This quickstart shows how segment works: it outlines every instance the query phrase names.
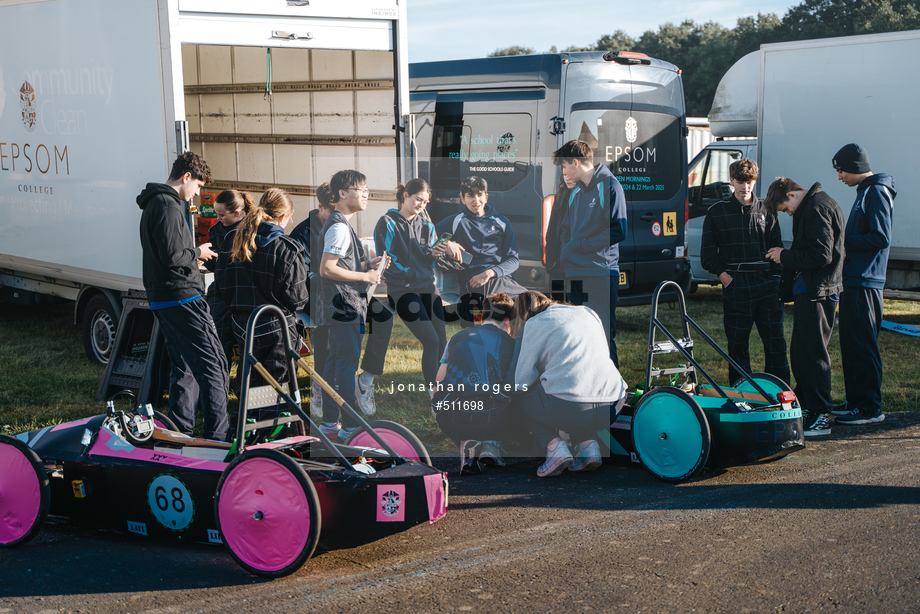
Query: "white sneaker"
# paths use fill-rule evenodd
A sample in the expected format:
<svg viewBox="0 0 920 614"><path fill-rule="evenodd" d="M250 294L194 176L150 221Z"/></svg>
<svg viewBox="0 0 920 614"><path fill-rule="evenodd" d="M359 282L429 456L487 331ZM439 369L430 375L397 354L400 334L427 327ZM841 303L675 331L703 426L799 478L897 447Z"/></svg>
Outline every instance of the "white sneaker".
<svg viewBox="0 0 920 614"><path fill-rule="evenodd" d="M311 417L322 418L323 414L322 403L323 394L321 389L311 389L310 410Z"/></svg>
<svg viewBox="0 0 920 614"><path fill-rule="evenodd" d="M547 447L547 456L544 464L539 467L537 471L538 477L551 477L556 476L565 471L571 465L574 460L565 441L561 440L556 443L555 448L551 445Z"/></svg>
<svg viewBox="0 0 920 614"><path fill-rule="evenodd" d="M341 424L337 422L333 424L328 424L324 422L319 427L319 431L323 433L328 438L333 441L338 435L341 429Z"/></svg>
<svg viewBox="0 0 920 614"><path fill-rule="evenodd" d="M479 455L479 459L483 464L500 467L507 466L501 455L500 448L500 443L496 441L483 441Z"/></svg>
<svg viewBox="0 0 920 614"><path fill-rule="evenodd" d="M356 374L355 378L356 382L356 395L358 407L363 414L368 416L376 414L376 407L374 395L374 385L366 386L362 384L360 376Z"/></svg>
<svg viewBox="0 0 920 614"><path fill-rule="evenodd" d="M593 440L588 440L576 446L574 463L567 468L572 472L584 471L592 471L598 468L602 463L598 441Z"/></svg>
<svg viewBox="0 0 920 614"><path fill-rule="evenodd" d="M345 428L347 427L342 427L337 434L338 439L343 442L347 441L358 427Z"/></svg>

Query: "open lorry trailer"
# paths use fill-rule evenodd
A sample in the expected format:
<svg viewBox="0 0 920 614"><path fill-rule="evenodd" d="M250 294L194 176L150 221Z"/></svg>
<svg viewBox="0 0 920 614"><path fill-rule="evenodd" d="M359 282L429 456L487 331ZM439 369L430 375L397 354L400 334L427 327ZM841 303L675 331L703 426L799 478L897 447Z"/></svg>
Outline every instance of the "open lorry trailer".
<svg viewBox="0 0 920 614"><path fill-rule="evenodd" d="M920 51L920 30L910 31L769 44L741 59L725 74L717 89L709 116L712 133L718 137L757 137L757 161L761 171L756 193L763 198L773 177L788 176L807 188L818 181L848 215L857 193L839 181L831 162L834 154L845 144L855 142L867 148L873 172L895 175L898 197L895 201L891 244L885 295L920 299L920 210L915 204L920 193L920 158L916 155L920 134L920 128L912 119L920 92L920 74L915 63ZM733 142L727 141L712 149L718 153L718 163L726 166L733 160L726 150L735 149L738 160L742 155L742 146L732 148ZM719 174L700 170L703 191L718 192L719 186L708 178ZM792 217L779 216L785 241L791 241ZM709 166L717 159L711 156Z"/></svg>
<svg viewBox="0 0 920 614"><path fill-rule="evenodd" d="M112 352L125 293L143 289L138 228L141 212L134 199L147 182L164 182L176 156L190 149L206 158L214 178L194 204L205 204L222 190L233 188L255 193L277 186L290 193L296 205L295 224L315 206L315 188L339 170L353 168L365 173L371 193L368 209L353 220L360 235L370 235L375 222L390 205L401 168L408 87L406 0L137 0L55 0L0 2L0 299L27 305L61 299L75 301L75 321L82 326L87 355L104 364Z"/></svg>

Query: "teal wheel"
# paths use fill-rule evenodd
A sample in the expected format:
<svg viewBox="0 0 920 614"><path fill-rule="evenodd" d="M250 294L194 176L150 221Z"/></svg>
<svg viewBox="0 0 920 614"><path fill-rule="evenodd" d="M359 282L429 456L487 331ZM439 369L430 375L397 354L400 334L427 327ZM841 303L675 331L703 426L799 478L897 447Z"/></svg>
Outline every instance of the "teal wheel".
<svg viewBox="0 0 920 614"><path fill-rule="evenodd" d="M658 387L643 397L636 407L632 425L633 444L640 461L649 472L661 481L678 482L691 478L704 466L709 457L711 442L709 424L701 408L688 394L675 387Z"/></svg>
<svg viewBox="0 0 920 614"><path fill-rule="evenodd" d="M765 392L775 397L781 392L791 390L788 384L779 378L771 374L765 373L753 373L749 375ZM742 376L731 387L740 392L754 393L759 394L755 387Z"/></svg>

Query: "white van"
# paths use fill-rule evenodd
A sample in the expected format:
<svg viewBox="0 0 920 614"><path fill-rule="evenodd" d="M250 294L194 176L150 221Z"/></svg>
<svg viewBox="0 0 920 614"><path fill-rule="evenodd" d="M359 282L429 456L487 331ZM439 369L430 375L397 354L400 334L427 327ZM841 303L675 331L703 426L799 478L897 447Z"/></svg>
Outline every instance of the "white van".
<svg viewBox="0 0 920 614"><path fill-rule="evenodd" d="M691 271L691 292L700 284L719 284L719 279L701 266L701 242L703 222L710 207L717 202L731 196L733 192L729 180L729 167L733 162L746 158L757 161L757 139L743 139L722 139L712 142L691 161L688 172L688 221L686 226L688 241L688 254Z"/></svg>

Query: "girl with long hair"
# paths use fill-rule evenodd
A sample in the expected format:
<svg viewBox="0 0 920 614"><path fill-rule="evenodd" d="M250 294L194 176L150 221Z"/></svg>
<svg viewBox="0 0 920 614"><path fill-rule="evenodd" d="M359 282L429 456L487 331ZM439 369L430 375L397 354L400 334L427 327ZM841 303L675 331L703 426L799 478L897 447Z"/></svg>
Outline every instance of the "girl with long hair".
<svg viewBox="0 0 920 614"><path fill-rule="evenodd" d="M248 193L235 190L224 190L217 196L214 206L219 221L209 229L209 240L212 250L219 255L231 248L231 241L224 245L225 238L234 232L245 215L249 213L253 206L253 200ZM207 299L229 367L231 363L232 347L236 341L231 322L231 315L218 290L218 283L214 280L207 289ZM211 272L215 272L218 258L213 258L204 262L205 267Z"/></svg>
<svg viewBox="0 0 920 614"><path fill-rule="evenodd" d="M398 209L390 209L377 223L374 234L377 254L385 252L390 256L390 265L384 274L391 306L423 346L422 371L426 382L435 383L441 357L446 345L445 324L441 298L436 286L433 266L437 256L434 245L436 238L435 228L425 213L432 189L424 179L417 178L396 186Z"/></svg>
<svg viewBox="0 0 920 614"><path fill-rule="evenodd" d="M626 385L610 356L602 323L596 313L586 306L576 306L555 302L538 292L525 292L515 299L512 333L515 337L515 351L508 377L522 393L513 395L513 403L525 418L525 425L547 451L545 463L536 471L539 477L557 476L566 469L573 471L589 471L601 466L600 446L596 440L598 431L609 428L612 418L625 401ZM572 442L577 443L574 456L566 440L561 438L560 431L570 433Z"/></svg>
<svg viewBox="0 0 920 614"><path fill-rule="evenodd" d="M274 317L263 319L255 329L253 355L278 382L287 382L289 377L288 371L289 359L286 354L282 338L282 325L288 326L296 350L300 347L296 326L296 312L306 305L308 298L307 274L302 247L299 243L285 236L284 229L293 215L294 207L290 198L282 189L272 188L264 193L259 201L225 240L231 242L230 250L219 255L216 273L219 292L230 310L233 329L242 350L249 317L254 310L265 304L275 304L286 315L284 324ZM255 386L264 384L260 376L253 374L251 384Z"/></svg>

